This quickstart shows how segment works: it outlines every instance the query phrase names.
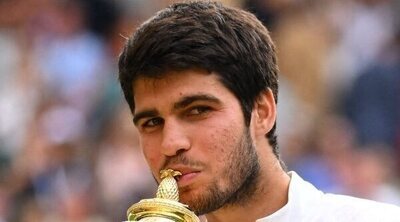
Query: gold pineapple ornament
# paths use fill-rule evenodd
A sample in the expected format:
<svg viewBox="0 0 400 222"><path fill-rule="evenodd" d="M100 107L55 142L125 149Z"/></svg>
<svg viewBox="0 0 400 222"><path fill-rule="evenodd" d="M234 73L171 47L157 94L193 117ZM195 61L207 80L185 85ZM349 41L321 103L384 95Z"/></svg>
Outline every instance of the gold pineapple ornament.
<svg viewBox="0 0 400 222"><path fill-rule="evenodd" d="M179 202L179 198L178 187L177 183L174 177L182 175L179 171L176 171L169 169L165 170L160 171L161 176L160 177L162 180L159 185L156 195L157 198L160 198L174 200Z"/></svg>
<svg viewBox="0 0 400 222"><path fill-rule="evenodd" d="M160 183L156 194L156 198L150 199L144 199L133 205L128 209L127 213L128 221L153 222L200 222L199 218L191 211L187 208L189 207L179 202L179 195L178 186L176 181L174 177L182 175L179 171L175 171L171 169L167 169L165 170L161 170L160 177L162 180Z"/></svg>

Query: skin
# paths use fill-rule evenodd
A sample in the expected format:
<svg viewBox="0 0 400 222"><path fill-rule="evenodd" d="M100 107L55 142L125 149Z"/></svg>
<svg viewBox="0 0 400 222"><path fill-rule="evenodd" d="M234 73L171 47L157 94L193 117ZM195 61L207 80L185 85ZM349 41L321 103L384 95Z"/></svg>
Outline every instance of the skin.
<svg viewBox="0 0 400 222"><path fill-rule="evenodd" d="M270 90L261 93L254 106L250 127L245 126L243 114L238 100L218 79L216 75L202 70L194 69L177 72L167 72L160 78L139 78L133 83L135 104L134 121L138 129L142 150L154 176L159 182L159 170L166 168L170 168L181 171L184 175L179 178L178 183L180 194L180 201L195 209L203 207L208 205L203 203L212 200L212 203L221 202L221 204L209 209L205 208L207 220L211 222L218 221L254 221L259 218L269 215L282 207L287 203L289 176L285 173L274 155L265 135L273 127L276 116L276 105ZM241 197L236 200L220 200L221 196L215 196L213 200L213 194L232 194L239 189L247 177L248 168L254 162L258 162L259 172L246 191L235 195Z"/></svg>

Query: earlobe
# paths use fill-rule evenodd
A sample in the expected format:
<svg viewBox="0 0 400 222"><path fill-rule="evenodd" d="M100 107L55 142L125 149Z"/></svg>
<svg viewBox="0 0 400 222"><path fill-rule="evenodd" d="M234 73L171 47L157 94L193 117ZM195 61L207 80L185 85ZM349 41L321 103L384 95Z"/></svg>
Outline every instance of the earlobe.
<svg viewBox="0 0 400 222"><path fill-rule="evenodd" d="M276 119L276 105L275 101L274 96L271 89L270 89L263 91L258 97L255 102L255 106L253 110L253 118L254 122L253 123L255 127L256 133L258 135L263 136L270 131L273 127L275 123Z"/></svg>

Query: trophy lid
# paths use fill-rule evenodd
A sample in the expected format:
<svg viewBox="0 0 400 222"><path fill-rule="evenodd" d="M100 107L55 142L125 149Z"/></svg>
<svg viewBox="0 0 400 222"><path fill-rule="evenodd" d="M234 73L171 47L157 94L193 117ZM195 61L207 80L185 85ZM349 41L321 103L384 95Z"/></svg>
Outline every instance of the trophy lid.
<svg viewBox="0 0 400 222"><path fill-rule="evenodd" d="M162 181L160 183L156 194L156 198L150 199L145 199L133 205L128 209L127 213L128 221L145 221L145 218L153 218L149 221L157 221L192 222L200 222L199 218L191 211L187 208L189 207L179 202L179 195L177 182L174 178L175 176L182 175L179 171L175 171L170 169L160 171Z"/></svg>

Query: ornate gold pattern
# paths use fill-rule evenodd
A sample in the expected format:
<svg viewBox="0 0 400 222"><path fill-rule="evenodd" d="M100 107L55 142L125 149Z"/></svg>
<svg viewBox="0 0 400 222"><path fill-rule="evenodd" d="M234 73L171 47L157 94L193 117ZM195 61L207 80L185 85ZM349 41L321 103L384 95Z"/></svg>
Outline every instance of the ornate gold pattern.
<svg viewBox="0 0 400 222"><path fill-rule="evenodd" d="M160 171L162 181L160 182L156 195L157 198L160 198L172 200L179 201L179 197L178 186L176 181L173 177L183 175L178 171L176 171L169 169L165 170Z"/></svg>
<svg viewBox="0 0 400 222"><path fill-rule="evenodd" d="M162 181L160 183L156 194L156 198L150 199L145 199L133 205L128 209L127 213L128 221L153 222L200 222L199 218L191 211L187 208L189 207L179 202L179 196L178 185L174 177L182 175L179 171L175 171L171 169L167 169L160 172Z"/></svg>

